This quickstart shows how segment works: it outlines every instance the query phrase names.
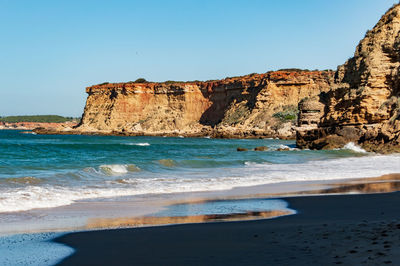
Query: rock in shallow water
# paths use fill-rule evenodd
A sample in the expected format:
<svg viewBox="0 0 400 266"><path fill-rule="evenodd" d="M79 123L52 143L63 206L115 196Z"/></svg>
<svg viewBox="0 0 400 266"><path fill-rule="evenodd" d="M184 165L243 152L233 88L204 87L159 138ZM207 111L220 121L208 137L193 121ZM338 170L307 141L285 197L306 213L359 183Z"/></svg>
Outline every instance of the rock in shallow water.
<svg viewBox="0 0 400 266"><path fill-rule="evenodd" d="M253 150L256 151L267 151L268 149L268 147L264 146L261 146L257 147Z"/></svg>

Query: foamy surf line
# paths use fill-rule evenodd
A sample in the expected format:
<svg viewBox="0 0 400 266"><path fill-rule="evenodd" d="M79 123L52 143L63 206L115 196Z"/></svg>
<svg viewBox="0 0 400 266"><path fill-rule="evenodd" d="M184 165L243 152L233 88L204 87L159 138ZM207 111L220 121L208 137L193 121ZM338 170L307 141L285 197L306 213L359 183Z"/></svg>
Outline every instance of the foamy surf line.
<svg viewBox="0 0 400 266"><path fill-rule="evenodd" d="M49 208L68 205L80 200L86 200L152 194L164 194L208 191L229 190L236 187L247 187L277 183L288 182L314 181L359 178L376 177L393 173L400 173L399 155L375 155L368 156L316 161L300 164L266 164L248 163L241 168L223 169L219 168L195 175L191 172L186 173L174 172L154 177L144 177L136 176L137 173L126 173L127 169L125 165L105 165L106 171L116 172L118 179L113 178L114 174L110 174L110 179L99 180L94 183L87 184L77 187L43 184L33 184L22 187L10 187L0 189L0 212L12 212L28 210L38 208Z"/></svg>
<svg viewBox="0 0 400 266"><path fill-rule="evenodd" d="M145 142L147 143L123 143L123 145L136 146L149 146L152 144Z"/></svg>

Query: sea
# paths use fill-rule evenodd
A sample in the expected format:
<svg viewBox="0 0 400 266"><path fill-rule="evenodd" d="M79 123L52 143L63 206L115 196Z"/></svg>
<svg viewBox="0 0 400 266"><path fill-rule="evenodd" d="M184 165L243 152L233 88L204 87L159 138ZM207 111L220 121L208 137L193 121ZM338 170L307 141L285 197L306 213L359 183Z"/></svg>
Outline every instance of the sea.
<svg viewBox="0 0 400 266"><path fill-rule="evenodd" d="M72 248L51 244L51 238L59 235L58 223L69 223L74 228L74 221L68 219L73 215L81 217L100 207L109 212L119 206L123 214L127 207L124 202L129 202L129 213L134 213L137 205L138 212L149 209L146 205L146 199L172 199L167 195L188 195L207 192L230 191L239 188L249 188L257 186L272 186L282 183L298 183L356 178L377 177L385 174L400 173L400 154L382 155L367 152L353 143L349 143L340 149L324 151L304 150L297 149L294 140L267 139L227 139L172 137L137 137L68 135L38 135L31 131L9 130L0 130L0 228L0 254L0 265L50 265L61 258L73 253ZM191 209L192 213L188 213L188 209L179 204L169 208L154 209L154 215L172 216L233 213L244 211L283 209L288 206L281 200L240 200L218 201L211 204L203 204ZM45 230L37 225L41 220L48 224L53 224L52 230ZM258 146L268 146L268 151L253 151ZM249 150L237 152L238 147ZM54 249L51 256L46 250ZM134 205L134 199L139 199Z"/></svg>
<svg viewBox="0 0 400 266"><path fill-rule="evenodd" d="M367 152L350 142L343 149L324 151L302 150L296 149L294 140L266 139L225 139L170 137L134 137L67 135L37 135L32 132L13 130L0 130L0 213L18 212L41 208L52 208L70 204L82 200L109 200L117 197L205 191L227 190L237 187L245 187L291 181L333 180L337 179L374 177L392 173L400 173L400 155L379 155ZM252 151L259 146L267 146L269 151ZM238 153L237 147L249 149Z"/></svg>

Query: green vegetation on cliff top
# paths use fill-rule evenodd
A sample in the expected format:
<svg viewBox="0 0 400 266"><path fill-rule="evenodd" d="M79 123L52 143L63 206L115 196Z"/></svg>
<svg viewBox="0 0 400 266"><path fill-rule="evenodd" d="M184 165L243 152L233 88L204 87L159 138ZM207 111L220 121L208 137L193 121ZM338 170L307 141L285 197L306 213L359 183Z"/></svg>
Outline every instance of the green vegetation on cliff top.
<svg viewBox="0 0 400 266"><path fill-rule="evenodd" d="M25 116L10 116L0 117L0 121L3 122L15 123L20 122L35 122L54 123L61 123L69 121L75 121L79 120L79 118L67 117L65 117L57 115L27 115Z"/></svg>

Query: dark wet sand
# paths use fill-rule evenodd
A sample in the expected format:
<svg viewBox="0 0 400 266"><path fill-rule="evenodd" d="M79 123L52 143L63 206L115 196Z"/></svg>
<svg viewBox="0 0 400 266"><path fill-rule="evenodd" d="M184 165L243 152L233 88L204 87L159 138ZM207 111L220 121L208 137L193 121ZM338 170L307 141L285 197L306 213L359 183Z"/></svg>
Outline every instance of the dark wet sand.
<svg viewBox="0 0 400 266"><path fill-rule="evenodd" d="M68 234L55 240L77 249L76 253L62 261L59 265L339 265L400 265L400 192L376 194L313 196L287 198L291 208L296 209L299 214L266 220L176 225L144 228L92 231Z"/></svg>

